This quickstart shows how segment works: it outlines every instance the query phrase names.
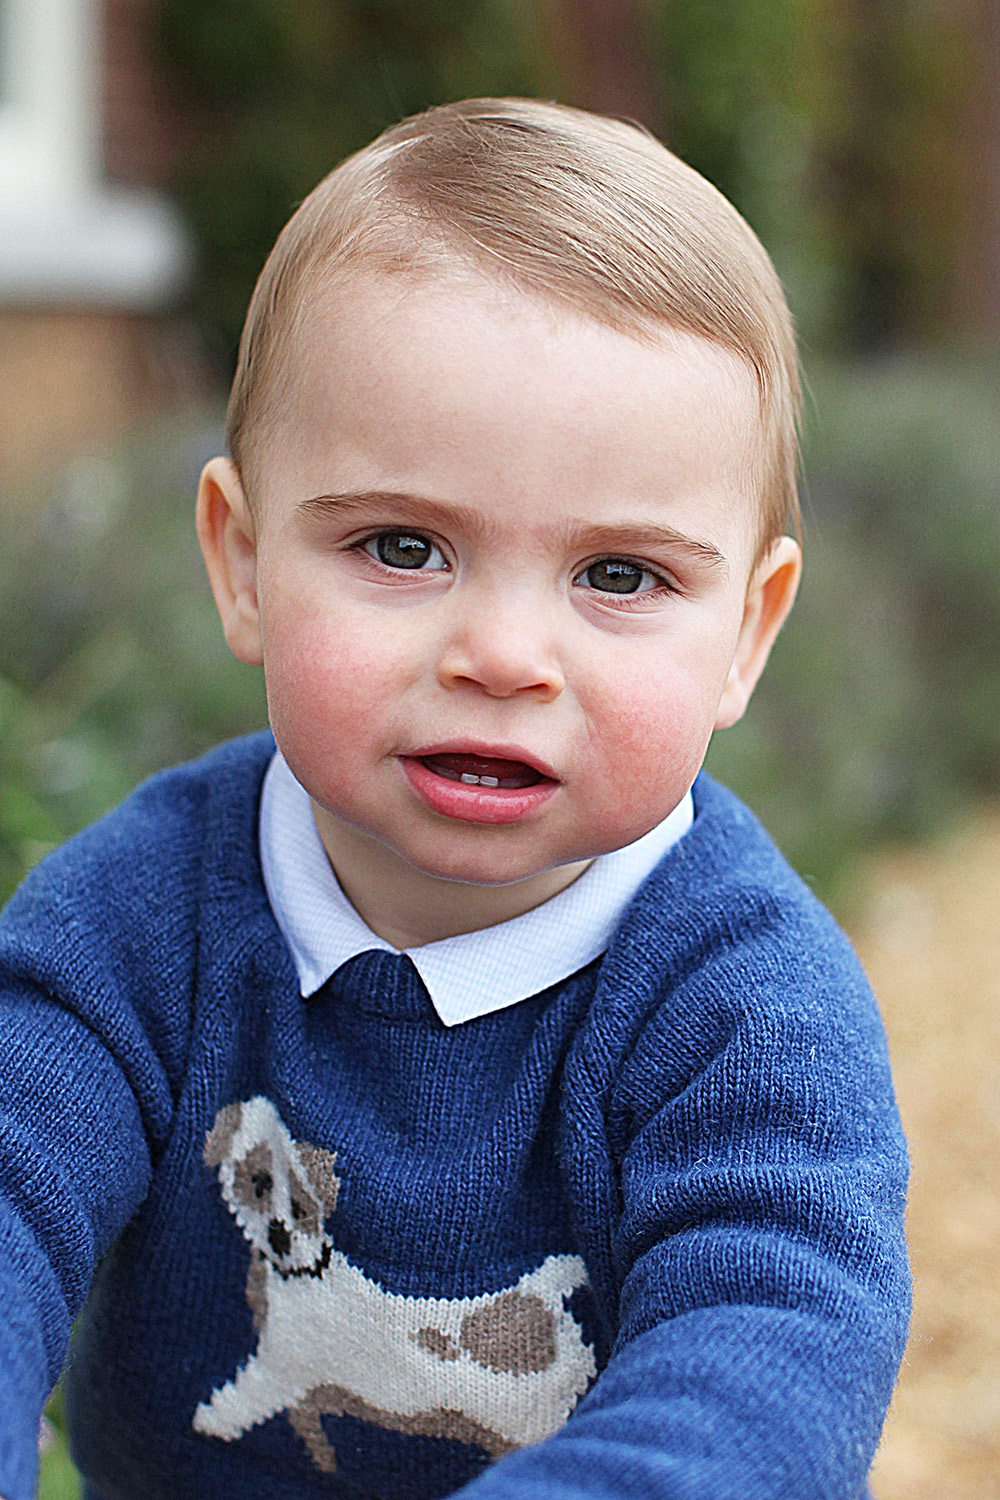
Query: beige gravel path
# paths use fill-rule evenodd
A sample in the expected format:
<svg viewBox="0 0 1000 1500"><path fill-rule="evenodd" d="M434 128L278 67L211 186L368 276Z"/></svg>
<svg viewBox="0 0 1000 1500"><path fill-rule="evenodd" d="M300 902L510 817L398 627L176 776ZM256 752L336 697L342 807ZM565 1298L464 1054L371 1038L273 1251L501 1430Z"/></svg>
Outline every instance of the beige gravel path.
<svg viewBox="0 0 1000 1500"><path fill-rule="evenodd" d="M908 1231L916 1283L912 1336L872 1481L877 1500L1000 1500L1000 811L987 812L939 847L881 856L863 871L867 895L852 935L878 994L889 1034L901 1110L914 1162Z"/></svg>

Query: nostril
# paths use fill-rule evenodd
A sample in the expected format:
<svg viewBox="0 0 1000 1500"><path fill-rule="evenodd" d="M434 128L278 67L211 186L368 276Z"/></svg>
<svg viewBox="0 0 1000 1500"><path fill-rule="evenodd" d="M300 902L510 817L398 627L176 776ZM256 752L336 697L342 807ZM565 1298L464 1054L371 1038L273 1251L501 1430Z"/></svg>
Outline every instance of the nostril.
<svg viewBox="0 0 1000 1500"><path fill-rule="evenodd" d="M270 1220L268 1231L268 1242L271 1248L276 1254L283 1256L288 1253L291 1243L291 1235L284 1223L278 1219Z"/></svg>

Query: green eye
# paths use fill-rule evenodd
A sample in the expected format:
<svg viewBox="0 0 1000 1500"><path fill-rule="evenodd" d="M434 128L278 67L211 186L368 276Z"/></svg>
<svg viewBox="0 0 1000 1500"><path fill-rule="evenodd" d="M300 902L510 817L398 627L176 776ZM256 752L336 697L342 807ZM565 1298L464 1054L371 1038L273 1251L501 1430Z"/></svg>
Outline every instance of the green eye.
<svg viewBox="0 0 1000 1500"><path fill-rule="evenodd" d="M620 594L631 594L639 590L644 577L652 577L648 573L637 565L622 559L605 559L588 566L584 575L589 586L599 591Z"/></svg>
<svg viewBox="0 0 1000 1500"><path fill-rule="evenodd" d="M423 567L430 559L435 549L427 539L418 535L388 532L380 535L374 540L375 552L378 560L391 568L414 569Z"/></svg>

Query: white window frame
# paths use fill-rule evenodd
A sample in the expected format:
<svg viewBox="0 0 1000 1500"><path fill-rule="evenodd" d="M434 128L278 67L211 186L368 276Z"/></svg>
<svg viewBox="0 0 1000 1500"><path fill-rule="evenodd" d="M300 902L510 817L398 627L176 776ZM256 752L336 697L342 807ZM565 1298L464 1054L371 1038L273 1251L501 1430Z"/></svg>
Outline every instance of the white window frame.
<svg viewBox="0 0 1000 1500"><path fill-rule="evenodd" d="M154 192L111 186L104 181L101 154L101 33L103 0L0 0L3 5L3 75L0 79L0 305L106 307L118 310L158 310L174 306L188 279L192 258L191 240L171 202Z"/></svg>
<svg viewBox="0 0 1000 1500"><path fill-rule="evenodd" d="M100 118L98 94L99 57L95 0L3 0L3 87L0 96L0 212L23 218L73 206L94 191L99 179L99 140Z"/></svg>

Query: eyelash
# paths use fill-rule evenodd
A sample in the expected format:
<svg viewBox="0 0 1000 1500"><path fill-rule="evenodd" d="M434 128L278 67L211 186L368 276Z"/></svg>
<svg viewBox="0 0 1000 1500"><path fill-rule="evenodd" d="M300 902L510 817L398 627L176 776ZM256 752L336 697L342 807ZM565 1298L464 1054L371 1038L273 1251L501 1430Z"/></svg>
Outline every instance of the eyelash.
<svg viewBox="0 0 1000 1500"><path fill-rule="evenodd" d="M426 534L419 531L400 528L383 528L364 537L351 544L351 550L360 552L369 558L377 568L396 573L418 573L450 571L450 565L446 568L427 569L423 568L395 568L376 555L375 548L381 539L387 537L407 538L422 541L441 555L447 565L448 560L439 544Z"/></svg>
<svg viewBox="0 0 1000 1500"><path fill-rule="evenodd" d="M680 593L678 585L658 570L639 560L616 554L606 554L590 561L577 571L573 580L574 586L590 569L601 563L625 563L656 580L656 587L641 592L619 593L592 588L588 591L599 597L602 601L613 600L616 608L637 608L648 602ZM391 536L416 538L425 541L444 556L443 550L430 536L415 529L411 531L403 528L382 528L351 543L349 550L360 553L369 559L378 569L397 574L451 571L450 567L435 569L413 568L395 568L379 559L370 549L383 537Z"/></svg>
<svg viewBox="0 0 1000 1500"><path fill-rule="evenodd" d="M618 593L591 588L591 592L603 601L614 600L615 607L638 608L650 601L657 601L680 592L678 586L663 573L646 563L630 557L614 554L607 554L593 560L578 571L574 579L574 585L592 568L602 563L623 563L656 580L656 587L640 592Z"/></svg>

